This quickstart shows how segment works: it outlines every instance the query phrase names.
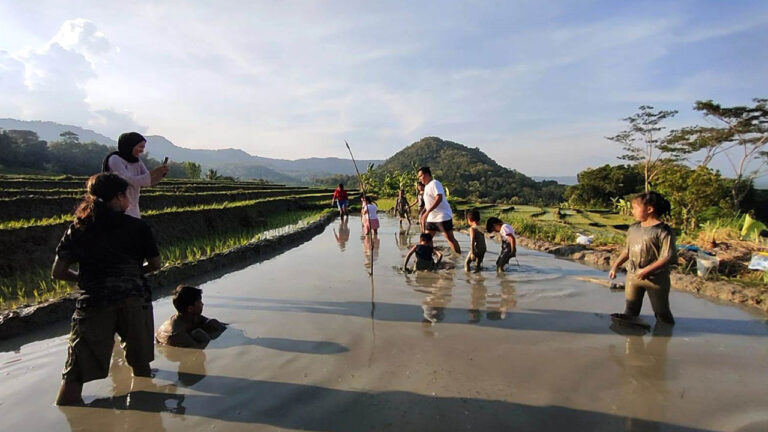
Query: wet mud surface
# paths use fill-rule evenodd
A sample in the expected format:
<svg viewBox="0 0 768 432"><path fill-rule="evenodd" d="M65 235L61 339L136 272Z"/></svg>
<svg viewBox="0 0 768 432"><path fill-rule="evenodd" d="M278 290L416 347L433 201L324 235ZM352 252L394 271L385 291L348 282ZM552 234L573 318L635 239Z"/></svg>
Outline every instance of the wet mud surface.
<svg viewBox="0 0 768 432"><path fill-rule="evenodd" d="M37 332L20 343L12 339L0 342L0 410L4 430L168 430L272 430L351 431L512 430L669 431L716 430L768 431L768 317L674 291L670 302L678 323L673 329L656 327L647 332L613 326L609 314L623 310L623 293L590 281L608 278L605 272L524 248L501 276L492 269L499 244L491 242L482 273L465 273L461 257L452 256L441 236L435 244L444 248L447 270L409 274L398 271L408 246L418 240L417 232L399 233L397 222L382 215L378 238L371 242L360 237L360 217L351 217L346 227L337 219L313 240L278 256L203 284L205 315L231 323L229 330L203 350L157 347L154 379L134 379L116 347L109 378L84 385L86 406L59 408L52 405L66 354L66 337ZM155 301L156 326L173 313L169 298ZM655 321L646 298L641 318L653 326ZM467 245L467 236L457 235L464 249ZM373 280L367 273L373 261Z"/></svg>

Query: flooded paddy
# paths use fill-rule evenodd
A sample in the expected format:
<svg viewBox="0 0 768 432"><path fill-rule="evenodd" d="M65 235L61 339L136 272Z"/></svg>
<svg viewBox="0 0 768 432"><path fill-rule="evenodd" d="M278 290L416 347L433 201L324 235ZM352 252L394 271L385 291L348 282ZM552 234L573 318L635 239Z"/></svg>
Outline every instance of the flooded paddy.
<svg viewBox="0 0 768 432"><path fill-rule="evenodd" d="M519 265L513 260L506 273L498 276L493 268L495 255L487 253L484 272L464 273L463 260L444 248L449 269L431 273L404 274L398 270L408 249L418 238L418 232L400 233L395 220L382 216L382 225L371 255L368 241L361 238L360 219L352 216L346 228L337 220L313 240L272 259L203 284L204 314L230 323L230 328L204 350L158 347L152 367L158 369L154 379L133 379L117 348L109 378L85 384L83 395L88 406L60 408L52 406L66 354L64 325L20 339L0 342L0 406L3 430L204 430L421 431L444 430L715 430L768 431L768 318L673 291L670 299L678 325L639 335L611 329L609 314L623 309L623 293L576 278L605 278L607 273L531 250L519 249ZM174 312L168 298L155 302L156 326ZM646 298L642 318L653 324L650 306ZM468 237L457 235L464 249ZM373 261L374 279L366 273ZM490 252L498 251L498 244L489 243ZM439 235L435 245L447 246Z"/></svg>

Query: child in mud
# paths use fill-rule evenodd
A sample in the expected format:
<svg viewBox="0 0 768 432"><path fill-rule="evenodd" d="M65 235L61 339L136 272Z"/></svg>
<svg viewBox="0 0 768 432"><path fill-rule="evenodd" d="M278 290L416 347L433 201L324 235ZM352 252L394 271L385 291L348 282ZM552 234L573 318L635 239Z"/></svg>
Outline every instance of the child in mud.
<svg viewBox="0 0 768 432"><path fill-rule="evenodd" d="M671 325L675 323L669 304L670 280L670 268L676 261L675 237L671 228L659 219L671 211L670 203L662 196L655 192L647 192L635 196L631 201L633 217L638 221L628 229L626 247L612 266L609 275L611 279L615 278L618 268L628 261L625 294L626 305L624 314L612 314L613 318L636 320L641 310L644 295L647 291L657 321Z"/></svg>
<svg viewBox="0 0 768 432"><path fill-rule="evenodd" d="M474 209L466 212L467 223L469 224L470 250L465 262L465 270L469 272L471 263L476 263L476 267L475 272L479 272L482 267L482 263L486 250L486 244L484 234L479 230L478 225L480 218L480 214L478 210Z"/></svg>
<svg viewBox="0 0 768 432"><path fill-rule="evenodd" d="M372 198L368 196L363 196L361 200L363 205L361 217L362 216L364 235L369 235L372 231L373 235L377 235L378 229L380 225L377 214L378 210L377 206L373 202Z"/></svg>
<svg viewBox="0 0 768 432"><path fill-rule="evenodd" d="M496 262L496 266L497 272L503 272L505 266L511 258L516 256L516 241L514 229L511 225L503 223L503 221L496 217L492 217L487 220L486 229L489 233L498 232L501 234L501 251Z"/></svg>
<svg viewBox="0 0 768 432"><path fill-rule="evenodd" d="M410 204L411 207L418 204L418 219L420 222L421 217L425 210L424 191L425 185L421 182L417 182L416 187L417 185L417 197L414 202ZM424 232L425 230L423 226L421 226L421 232Z"/></svg>
<svg viewBox="0 0 768 432"><path fill-rule="evenodd" d="M90 177L87 183L85 197L75 211L75 221L68 229L58 245L52 271L52 278L76 282L81 290L72 319L67 358L60 388L56 401L57 405L81 404L83 383L107 377L116 334L121 338L126 360L135 377L151 377L150 363L154 358L153 333L154 329L151 293L145 274L162 268L159 253L150 227L143 221L125 213L132 203L128 195L129 183L116 173L102 173ZM79 264L79 272L72 269L75 264Z"/></svg>
<svg viewBox="0 0 768 432"><path fill-rule="evenodd" d="M159 327L155 335L156 343L178 347L191 348L205 348L210 341L216 338L226 329L226 325L215 319L210 319L202 315L203 306L201 289L191 286L179 285L174 292L172 303L178 313L171 317Z"/></svg>
<svg viewBox="0 0 768 432"><path fill-rule="evenodd" d="M402 223L403 219L407 220L409 227L411 223L409 215L410 211L410 203L408 202L403 189L400 189L395 204L395 211L398 215L400 228L402 228Z"/></svg>
<svg viewBox="0 0 768 432"><path fill-rule="evenodd" d="M423 232L420 236L420 242L411 249L406 256L403 267L403 269L407 269L408 263L412 255L416 254L416 261L415 270L435 270L442 259L442 253L436 250L433 246L433 240L432 235ZM437 261L433 261L433 256L437 256Z"/></svg>

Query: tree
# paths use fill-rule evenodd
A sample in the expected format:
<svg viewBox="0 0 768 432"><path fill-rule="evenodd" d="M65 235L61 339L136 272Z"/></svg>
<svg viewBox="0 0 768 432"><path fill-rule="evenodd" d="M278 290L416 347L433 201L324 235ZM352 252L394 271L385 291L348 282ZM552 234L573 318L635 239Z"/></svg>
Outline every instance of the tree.
<svg viewBox="0 0 768 432"><path fill-rule="evenodd" d="M0 134L0 165L7 167L11 167L15 166L18 158L17 152L18 148L16 141L12 136L8 135L6 131L2 131Z"/></svg>
<svg viewBox="0 0 768 432"><path fill-rule="evenodd" d="M196 179L200 179L202 174L202 169L201 165L190 161L187 161L182 163L186 172L187 178Z"/></svg>
<svg viewBox="0 0 768 432"><path fill-rule="evenodd" d="M71 131L65 131L59 134L59 135L62 139L60 140L67 144L72 144L79 143L79 136L75 133Z"/></svg>
<svg viewBox="0 0 768 432"><path fill-rule="evenodd" d="M572 206L579 207L597 207L606 208L611 206L615 198L621 198L641 191L644 183L644 176L635 166L623 165L612 166L607 164L601 167L586 169L577 174L578 184L568 188L566 192L565 197Z"/></svg>
<svg viewBox="0 0 768 432"><path fill-rule="evenodd" d="M205 178L208 180L218 180L222 177L218 174L218 171L214 169L209 169L206 173Z"/></svg>
<svg viewBox="0 0 768 432"><path fill-rule="evenodd" d="M36 132L25 130L8 130L4 132L11 138L12 142L14 158L10 165L15 167L37 169L45 169L45 165L49 160L47 142L40 139Z"/></svg>
<svg viewBox="0 0 768 432"><path fill-rule="evenodd" d="M95 142L91 142L83 143L71 141L60 140L49 143L48 148L50 159L50 170L57 173L79 175L92 175L101 171L103 158L113 150L108 147Z"/></svg>
<svg viewBox="0 0 768 432"><path fill-rule="evenodd" d="M739 208L755 179L765 175L768 167L768 99L755 98L753 106L724 107L709 100L696 102L694 109L703 113L705 119L712 121L715 126L696 126L682 129L674 133L670 140L674 151L684 154L692 154L704 150L704 157L699 166L707 166L715 156L724 155L732 168L735 179L731 187L731 199L734 207Z"/></svg>
<svg viewBox="0 0 768 432"><path fill-rule="evenodd" d="M695 230L698 226L700 218L704 211L712 207L728 207L729 186L727 180L722 178L719 172L700 166L694 169L678 163L667 163L659 171L656 186L657 191L666 197L670 202L672 209L671 217L673 221L681 226L686 230Z"/></svg>
<svg viewBox="0 0 768 432"><path fill-rule="evenodd" d="M640 165L644 176L644 186L646 192L650 191L650 186L660 167L661 161L666 158L675 159L675 154L670 153L671 148L667 144L667 138L661 136L661 132L666 128L660 125L665 120L676 115L677 110L664 110L654 111L654 107L645 105L639 107L639 112L629 117L622 119L628 123L627 129L612 137L607 137L608 140L621 144L625 152L619 159L635 162Z"/></svg>

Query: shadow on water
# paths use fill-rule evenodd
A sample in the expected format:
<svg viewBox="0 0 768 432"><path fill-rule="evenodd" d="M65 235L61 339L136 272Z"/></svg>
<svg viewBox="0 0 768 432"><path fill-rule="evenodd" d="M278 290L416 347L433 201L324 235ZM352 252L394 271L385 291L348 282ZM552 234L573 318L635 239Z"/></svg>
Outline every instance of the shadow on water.
<svg viewBox="0 0 768 432"><path fill-rule="evenodd" d="M698 431L703 430L673 424L559 406L538 406L502 401L475 398L430 396L404 391L369 392L334 389L319 386L220 376L207 376L193 387L195 394L173 394L174 385L150 387L121 396L94 400L84 407L62 408L73 430L88 426L89 417L83 410L98 408L157 413L183 414L238 423L264 424L282 428L319 431L352 430L356 431L379 430L435 430L442 425L451 425L455 429L471 426L483 430L539 430L646 431L658 430L675 431ZM176 373L160 369L156 377L173 381ZM129 413L115 411L115 416L131 417Z"/></svg>
<svg viewBox="0 0 768 432"><path fill-rule="evenodd" d="M297 339L266 337L259 337L253 338L246 335L243 330L230 327L220 338L212 342L207 349L227 348L239 346L258 346L279 351L307 354L316 354L320 355L344 353L350 351L347 347L339 343L326 341L302 340Z"/></svg>
<svg viewBox="0 0 768 432"><path fill-rule="evenodd" d="M476 308L464 309L437 306L441 312L441 322L455 324L468 324L515 330L547 331L572 333L609 334L610 314L577 311L546 309L529 309L513 311L505 310L505 318L478 322L472 312ZM371 318L371 303L355 301L305 301L209 295L207 306L216 308L261 311L310 313ZM768 323L743 320L675 317L677 322L675 333L679 336L691 337L706 334L723 334L768 337ZM425 312L423 306L383 302L376 302L374 320L394 322L421 322ZM433 299L430 305L433 309L436 303ZM215 300L229 301L220 303Z"/></svg>

